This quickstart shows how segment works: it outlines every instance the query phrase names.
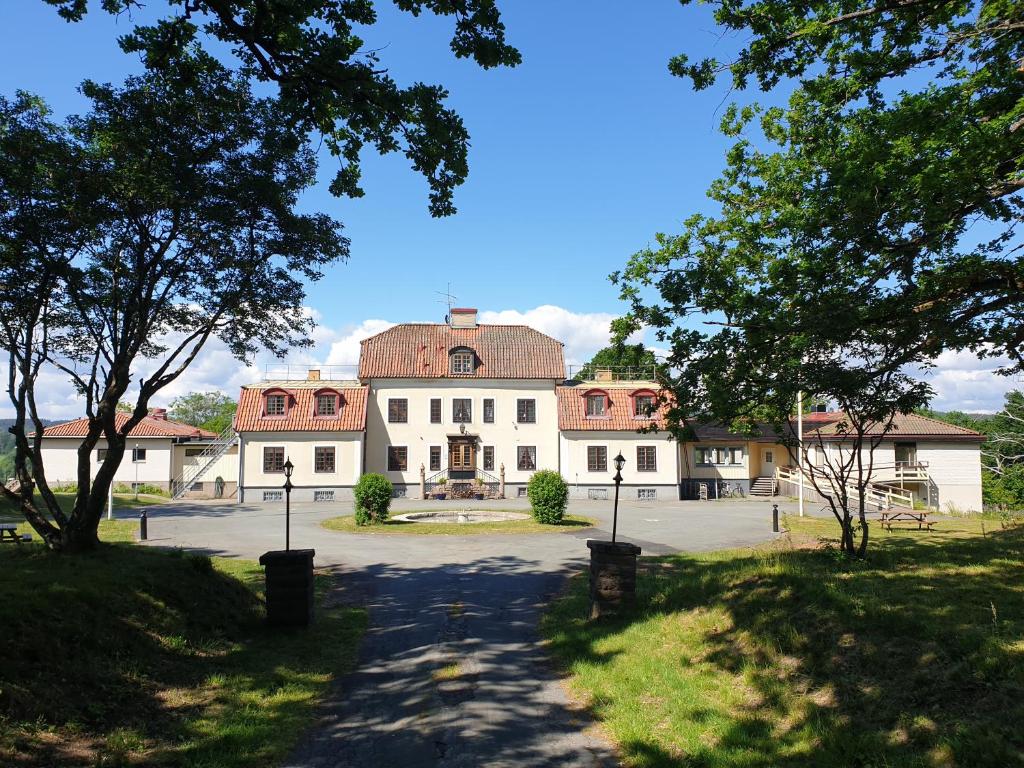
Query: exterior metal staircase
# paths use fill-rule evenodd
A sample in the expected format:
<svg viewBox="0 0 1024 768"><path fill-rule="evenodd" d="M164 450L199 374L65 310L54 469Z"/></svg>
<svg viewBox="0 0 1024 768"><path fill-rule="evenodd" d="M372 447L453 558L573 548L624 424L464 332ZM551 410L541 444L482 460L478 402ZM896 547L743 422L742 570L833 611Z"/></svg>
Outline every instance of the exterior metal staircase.
<svg viewBox="0 0 1024 768"><path fill-rule="evenodd" d="M479 469L471 470L474 477L466 478L450 478L450 469L445 469L425 478L425 490L428 495L439 493L451 494L451 498L470 497L476 492L483 492L492 498L497 498L499 491L500 479L492 474Z"/></svg>
<svg viewBox="0 0 1024 768"><path fill-rule="evenodd" d="M184 496L191 488L194 483L200 480L213 464L227 452L236 441L236 436L233 425L228 425L198 456L188 458L195 458L195 464L184 466L181 475L172 482L172 499L176 500Z"/></svg>

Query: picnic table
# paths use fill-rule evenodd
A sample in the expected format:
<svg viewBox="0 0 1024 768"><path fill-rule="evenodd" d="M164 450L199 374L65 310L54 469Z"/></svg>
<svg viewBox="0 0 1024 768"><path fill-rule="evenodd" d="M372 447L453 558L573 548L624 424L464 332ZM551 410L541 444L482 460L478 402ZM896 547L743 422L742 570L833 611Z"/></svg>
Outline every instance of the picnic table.
<svg viewBox="0 0 1024 768"><path fill-rule="evenodd" d="M916 524L919 530L926 528L930 531L935 521L928 519L929 510L920 510L904 509L900 509L890 509L882 511L880 521L883 528L891 531L893 523L906 523L911 525Z"/></svg>
<svg viewBox="0 0 1024 768"><path fill-rule="evenodd" d="M17 524L13 523L0 523L0 543L21 543L23 539L17 532Z"/></svg>

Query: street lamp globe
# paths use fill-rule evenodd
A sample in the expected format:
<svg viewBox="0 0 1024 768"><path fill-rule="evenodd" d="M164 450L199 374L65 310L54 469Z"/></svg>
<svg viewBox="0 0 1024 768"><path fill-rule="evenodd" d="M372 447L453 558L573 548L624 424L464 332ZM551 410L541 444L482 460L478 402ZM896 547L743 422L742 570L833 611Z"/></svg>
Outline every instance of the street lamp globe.
<svg viewBox="0 0 1024 768"><path fill-rule="evenodd" d="M621 471L626 461L622 455L620 450L618 455L613 459L614 465L617 471Z"/></svg>
<svg viewBox="0 0 1024 768"><path fill-rule="evenodd" d="M293 463L289 459L283 465L285 477L289 479L292 475L294 467Z"/></svg>

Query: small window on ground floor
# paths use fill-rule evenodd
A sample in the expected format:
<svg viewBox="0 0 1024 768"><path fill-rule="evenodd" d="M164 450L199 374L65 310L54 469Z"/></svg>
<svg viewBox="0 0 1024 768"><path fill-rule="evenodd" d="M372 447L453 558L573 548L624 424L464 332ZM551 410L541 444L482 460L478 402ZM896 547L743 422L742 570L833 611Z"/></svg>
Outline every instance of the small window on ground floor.
<svg viewBox="0 0 1024 768"><path fill-rule="evenodd" d="M657 493L655 488L637 488L637 499L643 501L651 501L657 499Z"/></svg>
<svg viewBox="0 0 1024 768"><path fill-rule="evenodd" d="M401 446L389 446L387 450L387 459L388 471L407 471L407 457L408 451L407 447Z"/></svg>
<svg viewBox="0 0 1024 768"><path fill-rule="evenodd" d="M147 449L143 448L134 448L132 452L132 461L139 463L145 462L147 457Z"/></svg>
<svg viewBox="0 0 1024 768"><path fill-rule="evenodd" d="M328 490L314 490L314 496L313 498L314 502L333 502L335 499L335 491L332 489Z"/></svg>
<svg viewBox="0 0 1024 768"><path fill-rule="evenodd" d="M588 491L588 498L592 500L608 500L608 491L604 488L590 488Z"/></svg>
<svg viewBox="0 0 1024 768"><path fill-rule="evenodd" d="M262 499L265 502L279 501L283 500L283 491L279 490L263 490Z"/></svg>
<svg viewBox="0 0 1024 768"><path fill-rule="evenodd" d="M528 488L525 486L519 486L517 496L520 497L524 497L528 496Z"/></svg>
<svg viewBox="0 0 1024 768"><path fill-rule="evenodd" d="M101 462L105 460L108 450L109 449L103 448L98 448L97 451L97 460Z"/></svg>
<svg viewBox="0 0 1024 768"><path fill-rule="evenodd" d="M198 482L194 482L190 487L190 491L197 492L202 492L204 489L204 485L202 481Z"/></svg>

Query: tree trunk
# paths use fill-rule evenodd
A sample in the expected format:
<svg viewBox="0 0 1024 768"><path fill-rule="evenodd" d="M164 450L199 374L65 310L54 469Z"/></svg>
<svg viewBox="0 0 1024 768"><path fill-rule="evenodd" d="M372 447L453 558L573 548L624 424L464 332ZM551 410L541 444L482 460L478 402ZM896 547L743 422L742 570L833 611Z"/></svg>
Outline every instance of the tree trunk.
<svg viewBox="0 0 1024 768"><path fill-rule="evenodd" d="M62 529L59 546L60 552L71 553L76 553L92 551L98 548L100 542L98 536L98 523L91 525L83 520L73 520L71 524Z"/></svg>

